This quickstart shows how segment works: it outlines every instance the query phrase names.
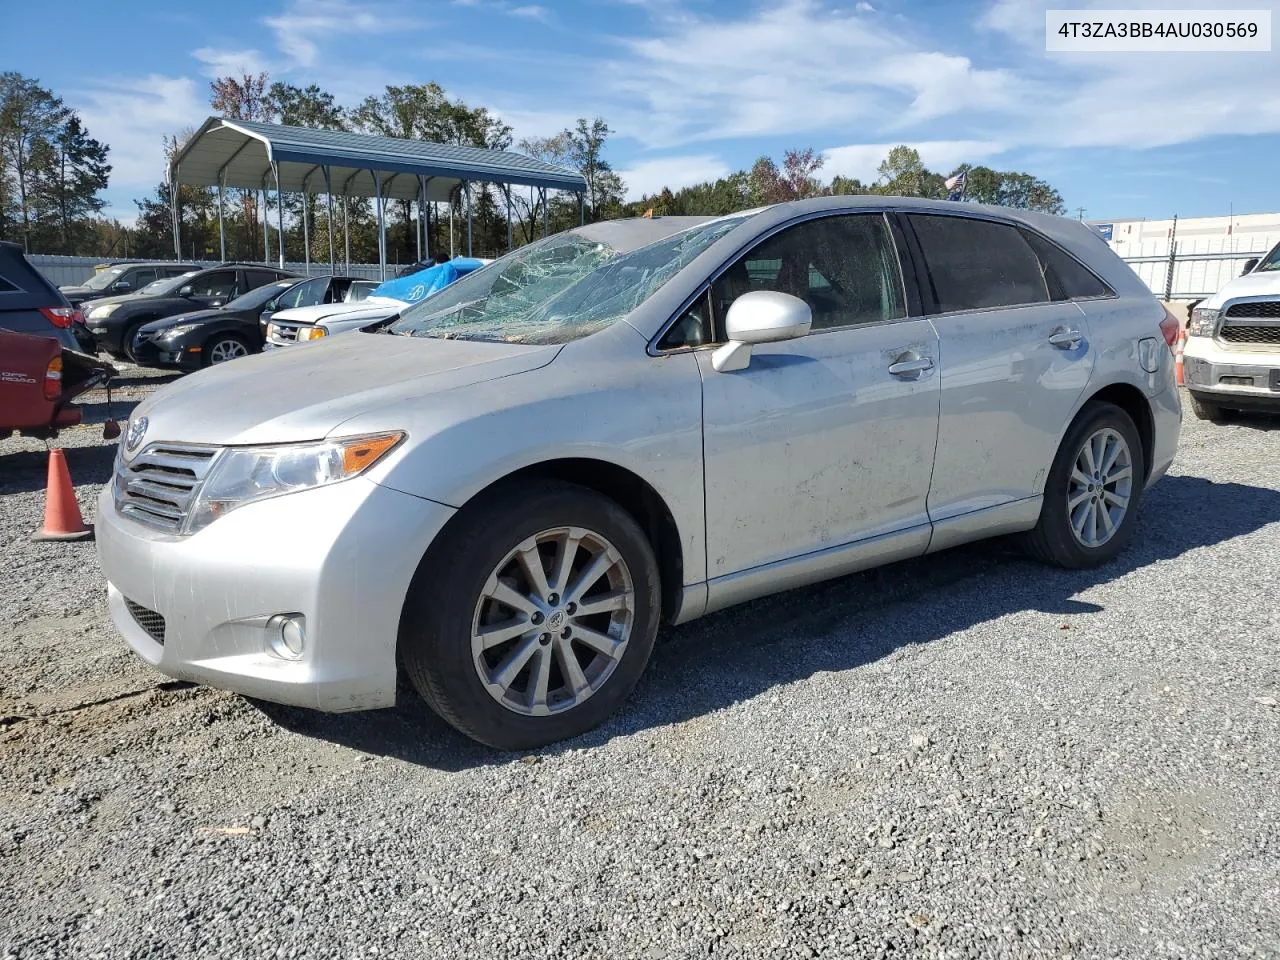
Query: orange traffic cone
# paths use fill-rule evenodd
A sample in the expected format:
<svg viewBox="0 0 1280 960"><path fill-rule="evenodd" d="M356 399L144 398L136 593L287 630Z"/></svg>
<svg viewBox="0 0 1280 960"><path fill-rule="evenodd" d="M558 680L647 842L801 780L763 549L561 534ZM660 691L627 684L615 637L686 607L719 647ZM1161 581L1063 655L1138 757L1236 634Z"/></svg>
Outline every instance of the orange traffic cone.
<svg viewBox="0 0 1280 960"><path fill-rule="evenodd" d="M1175 350L1175 370L1176 382L1179 386L1184 384L1184 350L1187 337L1186 330L1182 329L1179 334Z"/></svg>
<svg viewBox="0 0 1280 960"><path fill-rule="evenodd" d="M61 449L50 449L44 527L33 535L33 539L40 541L77 541L93 538L93 529L84 523L75 494L64 453Z"/></svg>

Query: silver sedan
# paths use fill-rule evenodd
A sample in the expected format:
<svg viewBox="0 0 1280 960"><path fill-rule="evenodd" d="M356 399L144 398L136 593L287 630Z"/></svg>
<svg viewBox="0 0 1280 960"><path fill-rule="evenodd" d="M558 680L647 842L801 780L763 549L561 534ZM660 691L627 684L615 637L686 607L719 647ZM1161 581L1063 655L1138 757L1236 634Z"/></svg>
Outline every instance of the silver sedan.
<svg viewBox="0 0 1280 960"><path fill-rule="evenodd" d="M114 621L132 647L161 672L262 698L336 712L393 705L400 665L426 703L462 732L498 748L525 749L587 731L621 707L646 665L660 622L677 624L758 596L995 535L1019 534L1033 555L1068 568L1106 563L1129 542L1142 494L1171 464L1181 416L1170 349L1178 328L1138 278L1084 224L1048 216L955 203L852 196L801 201L715 219L661 218L595 224L536 242L474 273L382 328L210 369L161 390L135 410L99 508L98 543Z"/></svg>

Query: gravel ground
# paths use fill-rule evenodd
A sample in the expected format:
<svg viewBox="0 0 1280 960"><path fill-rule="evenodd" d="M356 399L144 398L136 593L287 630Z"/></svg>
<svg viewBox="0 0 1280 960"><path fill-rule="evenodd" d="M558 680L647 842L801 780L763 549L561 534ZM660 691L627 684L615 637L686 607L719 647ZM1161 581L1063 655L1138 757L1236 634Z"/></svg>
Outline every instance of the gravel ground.
<svg viewBox="0 0 1280 960"><path fill-rule="evenodd" d="M166 682L126 651L109 624L93 546L29 543L42 511L43 443L0 442L0 957L949 957L1280 957L1280 434L1276 421L1249 419L1218 427L1187 421L1175 470L1146 499L1134 548L1105 570L1071 573L1043 569L995 545L973 547L753 603L668 632L632 704L603 730L522 758L486 752L424 713L409 695L398 710L332 717L253 703L231 694ZM109 472L111 451L92 424L62 438L86 515ZM153 382L128 369L120 412ZM88 419L100 425L106 408L91 403Z"/></svg>

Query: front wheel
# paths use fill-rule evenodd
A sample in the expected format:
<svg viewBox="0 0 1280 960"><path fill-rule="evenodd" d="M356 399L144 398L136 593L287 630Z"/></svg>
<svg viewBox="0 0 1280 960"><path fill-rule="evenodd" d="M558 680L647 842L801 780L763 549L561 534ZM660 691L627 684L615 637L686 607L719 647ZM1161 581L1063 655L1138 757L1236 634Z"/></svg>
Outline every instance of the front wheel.
<svg viewBox="0 0 1280 960"><path fill-rule="evenodd" d="M652 547L634 518L613 501L588 489L565 483L536 481L506 484L456 517L427 555L414 578L400 621L399 646L406 673L421 696L451 725L476 740L503 750L529 749L581 734L603 722L622 705L644 670L653 647L660 613L660 579Z"/></svg>
<svg viewBox="0 0 1280 960"><path fill-rule="evenodd" d="M1190 402L1193 413L1199 420L1214 422L1220 422L1227 419L1227 410L1218 403L1200 398L1196 394L1190 393Z"/></svg>
<svg viewBox="0 0 1280 960"><path fill-rule="evenodd" d="M1068 568L1088 568L1108 562L1121 552L1131 538L1146 475L1144 453L1138 432L1128 413L1110 403L1098 403L1087 408L1070 427L1055 458L1046 483L1041 514L1037 525L1025 539L1031 553L1045 562Z"/></svg>
<svg viewBox="0 0 1280 960"><path fill-rule="evenodd" d="M250 351L247 343L241 337L230 334L219 334L211 338L206 344L203 352L204 364L208 366L222 363L249 355Z"/></svg>

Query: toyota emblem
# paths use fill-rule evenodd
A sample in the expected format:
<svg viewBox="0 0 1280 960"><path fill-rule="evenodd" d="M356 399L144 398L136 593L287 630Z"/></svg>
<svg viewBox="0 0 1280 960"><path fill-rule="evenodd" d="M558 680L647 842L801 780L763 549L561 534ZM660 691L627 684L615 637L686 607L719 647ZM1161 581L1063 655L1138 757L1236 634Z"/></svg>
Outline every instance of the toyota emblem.
<svg viewBox="0 0 1280 960"><path fill-rule="evenodd" d="M126 428L124 439L124 449L127 454L132 455L140 449L149 423L148 418L144 416L130 420Z"/></svg>

